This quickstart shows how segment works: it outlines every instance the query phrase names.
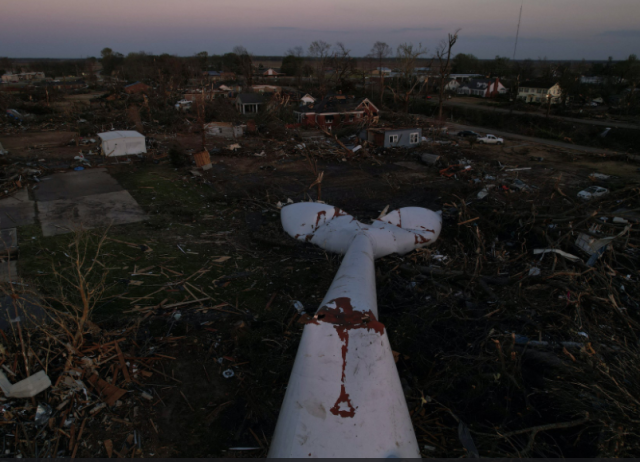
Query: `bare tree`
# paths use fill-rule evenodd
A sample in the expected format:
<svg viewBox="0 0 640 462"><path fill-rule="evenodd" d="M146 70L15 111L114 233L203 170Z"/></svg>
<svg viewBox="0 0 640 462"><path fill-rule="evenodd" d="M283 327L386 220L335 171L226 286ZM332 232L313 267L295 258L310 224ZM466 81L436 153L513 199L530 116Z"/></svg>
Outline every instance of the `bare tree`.
<svg viewBox="0 0 640 462"><path fill-rule="evenodd" d="M286 55L290 55L301 58L304 54L304 50L301 46L297 46L287 50Z"/></svg>
<svg viewBox="0 0 640 462"><path fill-rule="evenodd" d="M444 96L446 81L449 77L450 73L450 66L452 50L458 39L458 35L461 29L457 29L453 34L449 33L446 41L441 41L436 51L436 59L438 60L439 68L438 72L439 84L439 113L438 118L442 121L443 113Z"/></svg>
<svg viewBox="0 0 640 462"><path fill-rule="evenodd" d="M316 70L318 86L322 89L324 82L325 66L327 61L330 56L330 52L331 46L327 43L321 40L312 42L309 48L308 52L309 56L316 61Z"/></svg>
<svg viewBox="0 0 640 462"><path fill-rule="evenodd" d="M383 63L384 59L388 58L392 53L392 49L387 43L383 42L377 41L373 46L370 53L371 57L377 60L380 82L380 101L383 102L384 90L384 74L382 73Z"/></svg>
<svg viewBox="0 0 640 462"><path fill-rule="evenodd" d="M394 97L394 101L401 101L404 107L404 111L408 112L409 103L412 94L420 82L415 73L415 65L418 58L428 52L428 48L423 48L421 44L415 46L410 43L402 43L397 48L397 56L401 72L401 76L398 80L398 87L395 91L392 87L388 87L392 92ZM402 83L403 93L400 90L400 82Z"/></svg>
<svg viewBox="0 0 640 462"><path fill-rule="evenodd" d="M298 87L301 87L302 81L304 62L303 58L304 54L304 50L301 46L297 46L287 50L285 57L293 57L295 65L295 69L294 73ZM284 65L282 67L282 72L284 72ZM284 64L284 59L282 63Z"/></svg>
<svg viewBox="0 0 640 462"><path fill-rule="evenodd" d="M244 77L245 77L246 85L250 87L253 83L253 66L252 57L244 46L235 46L232 52L237 55L239 62L239 66Z"/></svg>
<svg viewBox="0 0 640 462"><path fill-rule="evenodd" d="M350 55L350 50L346 48L342 42L337 42L335 47L334 52L329 61L335 73L334 74L335 83L343 89L350 76L353 75L355 70L355 60Z"/></svg>

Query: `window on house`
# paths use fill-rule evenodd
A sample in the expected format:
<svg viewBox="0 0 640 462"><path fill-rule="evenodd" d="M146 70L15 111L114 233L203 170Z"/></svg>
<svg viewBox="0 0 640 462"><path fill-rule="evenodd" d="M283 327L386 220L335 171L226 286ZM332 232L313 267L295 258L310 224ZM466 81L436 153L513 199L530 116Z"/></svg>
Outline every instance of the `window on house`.
<svg viewBox="0 0 640 462"><path fill-rule="evenodd" d="M351 114L349 116L349 121L352 122L354 121L354 116L355 115Z"/></svg>
<svg viewBox="0 0 640 462"><path fill-rule="evenodd" d="M324 117L325 123L333 123L334 119L334 116L332 115L327 115Z"/></svg>
<svg viewBox="0 0 640 462"><path fill-rule="evenodd" d="M410 136L410 143L413 144L417 144L419 139L419 133L411 133Z"/></svg>
<svg viewBox="0 0 640 462"><path fill-rule="evenodd" d="M389 138L389 142L393 144L398 142L398 135L390 135Z"/></svg>

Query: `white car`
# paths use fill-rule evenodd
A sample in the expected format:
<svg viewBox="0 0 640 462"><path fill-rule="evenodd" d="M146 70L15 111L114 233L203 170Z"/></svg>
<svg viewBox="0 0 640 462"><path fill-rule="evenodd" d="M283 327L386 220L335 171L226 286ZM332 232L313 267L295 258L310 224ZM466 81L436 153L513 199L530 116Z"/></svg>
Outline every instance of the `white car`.
<svg viewBox="0 0 640 462"><path fill-rule="evenodd" d="M584 190L580 191L577 196L579 199L586 200L590 200L594 198L601 197L609 194L609 190L605 188L598 186L590 186Z"/></svg>
<svg viewBox="0 0 640 462"><path fill-rule="evenodd" d="M490 134L488 134L485 136L477 139L478 143L485 144L493 144L502 145L505 141L501 138L495 137L497 136Z"/></svg>

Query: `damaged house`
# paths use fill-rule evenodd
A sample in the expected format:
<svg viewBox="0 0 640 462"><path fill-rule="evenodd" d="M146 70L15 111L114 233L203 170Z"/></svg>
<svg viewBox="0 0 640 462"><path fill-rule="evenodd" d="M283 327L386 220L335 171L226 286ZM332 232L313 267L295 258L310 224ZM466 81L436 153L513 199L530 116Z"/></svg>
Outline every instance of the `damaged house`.
<svg viewBox="0 0 640 462"><path fill-rule="evenodd" d="M299 106L295 112L298 122L304 125L330 129L342 125L352 125L362 123L367 117L378 117L379 113L379 109L367 98L356 98L351 96L337 95L329 96L318 102L309 103L305 105Z"/></svg>
<svg viewBox="0 0 640 462"><path fill-rule="evenodd" d="M235 125L229 122L211 122L204 125L206 136L216 137L233 138L238 138L244 136L244 127L241 125Z"/></svg>
<svg viewBox="0 0 640 462"><path fill-rule="evenodd" d="M465 95L478 96L484 98L493 98L507 93L507 89L500 81L498 77L494 79L472 79L467 83L462 84L458 87L457 92L460 95Z"/></svg>
<svg viewBox="0 0 640 462"><path fill-rule="evenodd" d="M371 128L366 131L366 138L368 143L379 147L383 147L387 148L392 147L414 147L418 146L422 138L422 128ZM364 138L361 134L360 138Z"/></svg>

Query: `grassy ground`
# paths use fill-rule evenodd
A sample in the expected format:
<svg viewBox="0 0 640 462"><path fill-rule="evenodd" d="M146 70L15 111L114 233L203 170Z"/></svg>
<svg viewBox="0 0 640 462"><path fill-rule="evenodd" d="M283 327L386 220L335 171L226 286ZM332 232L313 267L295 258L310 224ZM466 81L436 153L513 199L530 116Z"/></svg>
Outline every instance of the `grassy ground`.
<svg viewBox="0 0 640 462"><path fill-rule="evenodd" d="M146 222L113 227L98 259L109 272L105 297L94 313L94 319L103 325L117 327L143 318L132 310L157 305L163 301L165 305L208 296L211 300L170 310L163 316L154 316L144 321L145 329L152 338L184 337L180 342L168 344L164 353L179 358L168 366L184 385L166 390L161 394L165 405L146 406L144 413L155 419L161 434L154 434L143 421L140 430L152 438L154 455L223 456L227 448L235 446L257 446L249 428L258 434L271 435L291 368L301 327L292 321L296 314L291 300L299 300L309 309L316 309L337 268L338 259L314 249L305 249L282 236L278 214L272 208L248 204L240 200L226 200L209 185L198 182L165 164L111 172L149 214ZM40 294L54 295L60 284L53 271L52 264L58 268L65 263L74 235L68 234L44 238L38 224L19 228L20 249L19 270L22 277L35 283ZM252 240L249 226L255 218L260 222L261 238L284 242L282 248ZM86 254L94 255L101 230L93 230ZM222 379L222 371L231 368L236 373L232 379ZM156 276L133 276L135 268ZM178 323L172 317L177 311L183 314ZM202 269L187 284L182 281ZM188 406L178 392L183 392L189 401Z"/></svg>

